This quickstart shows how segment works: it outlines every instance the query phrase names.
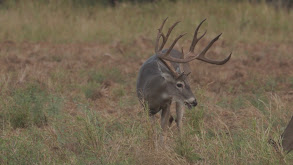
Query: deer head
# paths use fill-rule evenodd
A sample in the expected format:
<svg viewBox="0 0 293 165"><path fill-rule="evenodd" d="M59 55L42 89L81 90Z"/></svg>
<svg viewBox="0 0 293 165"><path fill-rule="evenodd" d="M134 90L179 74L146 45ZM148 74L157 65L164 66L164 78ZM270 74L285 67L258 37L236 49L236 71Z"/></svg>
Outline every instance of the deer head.
<svg viewBox="0 0 293 165"><path fill-rule="evenodd" d="M155 47L155 52L158 57L165 65L171 73L172 76L168 76L164 75L163 76L167 82L170 89L167 91L170 91L169 96L175 97L175 99L185 103L190 109L192 105L194 106L197 104L192 92L188 83L187 78L190 73L190 69L189 62L190 62L196 59L212 64L221 65L225 64L231 57L232 52L228 57L223 60L219 61L208 59L204 56L209 49L219 38L221 34L214 38L199 54L195 54L194 51L195 47L199 40L203 38L206 33L206 31L198 38L198 32L200 27L206 19L200 22L200 23L195 30L192 43L187 54L184 53L183 49L182 47L181 52L175 53L178 57L174 57L174 52L177 52L173 48L179 39L183 37L186 34L181 34L176 38L168 49L163 50L164 46L166 43L171 33L174 28L179 22L175 22L169 29L166 35L162 32L162 30L167 19L167 17L158 30ZM162 37L162 44L159 43Z"/></svg>

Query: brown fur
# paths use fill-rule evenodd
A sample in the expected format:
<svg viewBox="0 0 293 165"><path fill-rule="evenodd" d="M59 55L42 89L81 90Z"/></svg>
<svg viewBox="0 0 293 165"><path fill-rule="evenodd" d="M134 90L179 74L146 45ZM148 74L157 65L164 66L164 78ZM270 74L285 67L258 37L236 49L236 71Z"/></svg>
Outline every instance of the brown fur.
<svg viewBox="0 0 293 165"><path fill-rule="evenodd" d="M282 135L282 145L285 151L289 152L288 153L293 150L293 115L292 117L283 134Z"/></svg>

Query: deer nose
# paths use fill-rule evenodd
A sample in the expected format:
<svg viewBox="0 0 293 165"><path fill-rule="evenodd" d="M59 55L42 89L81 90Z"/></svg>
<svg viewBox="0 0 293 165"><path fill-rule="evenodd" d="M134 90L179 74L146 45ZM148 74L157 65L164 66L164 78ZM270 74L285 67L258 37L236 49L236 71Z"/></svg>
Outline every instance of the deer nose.
<svg viewBox="0 0 293 165"><path fill-rule="evenodd" d="M191 103L193 107L197 106L197 101L195 100Z"/></svg>
<svg viewBox="0 0 293 165"><path fill-rule="evenodd" d="M186 101L189 105L194 107L197 106L197 102L195 98L193 97L191 98Z"/></svg>

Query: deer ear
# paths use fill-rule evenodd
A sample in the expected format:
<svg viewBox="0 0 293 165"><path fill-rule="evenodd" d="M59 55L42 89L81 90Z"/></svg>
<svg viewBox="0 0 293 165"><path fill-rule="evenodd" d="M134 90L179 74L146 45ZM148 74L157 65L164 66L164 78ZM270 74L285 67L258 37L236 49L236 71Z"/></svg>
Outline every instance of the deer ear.
<svg viewBox="0 0 293 165"><path fill-rule="evenodd" d="M161 76L167 81L174 81L174 80L173 76L167 73L161 73Z"/></svg>

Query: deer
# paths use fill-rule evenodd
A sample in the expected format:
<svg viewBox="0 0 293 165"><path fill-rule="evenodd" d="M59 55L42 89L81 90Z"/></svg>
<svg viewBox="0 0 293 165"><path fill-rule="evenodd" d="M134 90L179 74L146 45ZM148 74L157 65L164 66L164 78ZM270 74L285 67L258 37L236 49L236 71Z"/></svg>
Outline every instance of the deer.
<svg viewBox="0 0 293 165"><path fill-rule="evenodd" d="M282 144L284 151L286 151L288 153L292 151L293 149L293 115L292 117L283 133L281 136L282 138Z"/></svg>
<svg viewBox="0 0 293 165"><path fill-rule="evenodd" d="M173 29L180 21L174 23L169 29L166 35L162 32L164 25L168 18L165 18L158 30L157 36L155 42L155 54L146 60L142 65L139 71L136 86L136 92L139 100L143 106L147 107L150 118L154 122L156 113L161 112L161 119L160 123L163 134L172 123L174 119L170 113L170 108L173 101L176 105L176 122L179 133L181 134L182 126L182 120L185 106L189 109L191 109L197 105L197 101L193 93L189 84L189 76L191 72L189 62L190 62L196 59L210 64L221 65L225 64L230 60L232 53L224 59L220 61L212 60L205 57L206 53L210 48L219 38L221 34L217 36L198 54L194 54L195 47L199 41L203 38L207 31L205 31L202 35L198 37L198 32L201 26L205 21L206 19L202 20L196 28L194 33L192 42L188 53L185 54L182 47L181 51L173 49L178 40L183 37L186 33L180 35L176 38L168 49L163 49ZM160 39L162 39L162 43L160 45Z"/></svg>
<svg viewBox="0 0 293 165"><path fill-rule="evenodd" d="M293 149L293 115L292 117L281 136L280 135L281 143L278 139L278 141L276 141L271 138L268 141L269 144L274 148L277 153L280 153L280 147L282 147L284 153L289 154Z"/></svg>

